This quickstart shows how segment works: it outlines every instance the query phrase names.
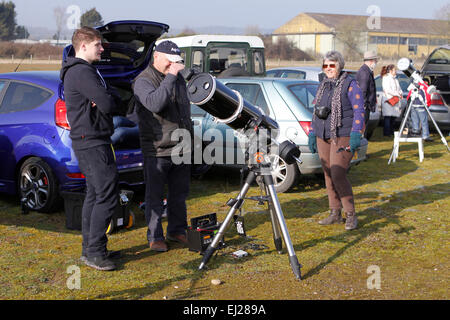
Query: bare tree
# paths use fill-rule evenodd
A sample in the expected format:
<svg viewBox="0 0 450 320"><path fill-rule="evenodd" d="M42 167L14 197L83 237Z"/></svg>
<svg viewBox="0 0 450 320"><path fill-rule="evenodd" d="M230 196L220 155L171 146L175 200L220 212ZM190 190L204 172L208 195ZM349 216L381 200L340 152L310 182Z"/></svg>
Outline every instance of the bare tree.
<svg viewBox="0 0 450 320"><path fill-rule="evenodd" d="M362 19L348 18L336 26L335 31L336 38L343 44L343 50L342 54L344 55L346 59L355 60L361 58L362 54L360 47L362 39L362 34L366 29L366 21Z"/></svg>
<svg viewBox="0 0 450 320"><path fill-rule="evenodd" d="M433 15L436 20L434 25L433 28L433 32L441 36L446 37L450 34L450 3L449 3L439 8L441 9L436 10Z"/></svg>
<svg viewBox="0 0 450 320"><path fill-rule="evenodd" d="M245 29L245 35L253 35L258 36L262 34L260 30L259 26L255 25L247 25Z"/></svg>
<svg viewBox="0 0 450 320"><path fill-rule="evenodd" d="M439 20L450 21L450 3L448 3L446 4L434 12L434 18Z"/></svg>
<svg viewBox="0 0 450 320"><path fill-rule="evenodd" d="M64 7L58 6L54 8L54 14L56 25L56 32L55 37L54 35L55 40L59 41L61 37L61 35L63 28L65 18L66 12L65 14L66 9Z"/></svg>
<svg viewBox="0 0 450 320"><path fill-rule="evenodd" d="M174 37L191 36L197 34L193 29L186 26L185 26L183 30L178 34Z"/></svg>

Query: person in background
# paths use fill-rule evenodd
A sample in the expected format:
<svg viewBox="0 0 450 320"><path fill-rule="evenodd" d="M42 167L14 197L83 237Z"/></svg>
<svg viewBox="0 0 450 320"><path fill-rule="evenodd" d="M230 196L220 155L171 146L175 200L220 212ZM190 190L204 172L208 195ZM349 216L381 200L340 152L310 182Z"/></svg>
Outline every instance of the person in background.
<svg viewBox="0 0 450 320"><path fill-rule="evenodd" d="M376 89L373 71L375 69L378 59L377 54L373 51L368 51L364 53L364 64L361 66L356 75L356 79L358 84L361 89L364 102L365 117L364 122L366 126L370 117L370 112L376 112Z"/></svg>
<svg viewBox="0 0 450 320"><path fill-rule="evenodd" d="M394 131L393 126L395 119L401 115L401 101L403 94L398 80L396 76L396 68L394 64L390 64L383 67L381 71L382 85L384 96L382 99L382 112L384 119L383 136L393 136Z"/></svg>
<svg viewBox="0 0 450 320"><path fill-rule="evenodd" d="M310 152L314 153L318 152L324 173L329 203L330 215L318 223L322 225L327 225L344 222L341 212L342 208L346 212L345 230L351 230L357 228L357 220L352 187L347 177L347 171L354 153L360 146L362 135L365 129L364 120L364 101L361 90L355 80L342 71L345 64L343 56L338 51L328 51L323 60L323 70L326 76L320 84L314 102L315 106L311 130L308 136Z"/></svg>
<svg viewBox="0 0 450 320"><path fill-rule="evenodd" d="M411 123L412 125L411 136L415 137L419 137L421 136L424 141L428 142L432 142L433 140L430 136L428 120L428 114L426 109L431 105L431 98L428 92L429 85L424 81L417 84L418 85L412 84L408 87L409 92L407 98L409 102L412 98L413 92L417 89L417 97L412 101L411 116Z"/></svg>

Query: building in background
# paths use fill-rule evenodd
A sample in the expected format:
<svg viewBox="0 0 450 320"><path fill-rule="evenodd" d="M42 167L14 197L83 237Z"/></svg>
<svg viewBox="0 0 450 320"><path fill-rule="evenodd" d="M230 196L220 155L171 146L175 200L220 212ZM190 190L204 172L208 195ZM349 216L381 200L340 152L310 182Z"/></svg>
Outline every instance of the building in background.
<svg viewBox="0 0 450 320"><path fill-rule="evenodd" d="M368 16L313 13L301 13L274 31L271 38L275 44L280 37L285 37L294 43L301 50L314 55L322 55L330 50L337 50L356 58L361 57L366 50L373 50L383 57L395 58L407 56L413 58L425 58L436 47L450 42L450 22L441 20L399 18L391 17L382 17L373 24L373 18Z"/></svg>

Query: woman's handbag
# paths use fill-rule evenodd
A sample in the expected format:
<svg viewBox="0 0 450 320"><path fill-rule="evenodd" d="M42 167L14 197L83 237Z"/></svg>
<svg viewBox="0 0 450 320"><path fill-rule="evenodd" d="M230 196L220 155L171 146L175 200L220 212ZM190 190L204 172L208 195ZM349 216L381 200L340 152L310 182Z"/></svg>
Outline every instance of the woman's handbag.
<svg viewBox="0 0 450 320"><path fill-rule="evenodd" d="M395 106L400 100L401 99L397 96L393 96L393 97L387 100L386 99L387 103L388 103L392 106Z"/></svg>

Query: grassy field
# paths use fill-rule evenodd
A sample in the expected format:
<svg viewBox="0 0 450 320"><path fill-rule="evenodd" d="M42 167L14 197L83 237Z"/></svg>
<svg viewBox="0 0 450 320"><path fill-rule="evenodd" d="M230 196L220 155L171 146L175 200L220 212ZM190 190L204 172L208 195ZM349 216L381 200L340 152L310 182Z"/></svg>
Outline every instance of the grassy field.
<svg viewBox="0 0 450 320"><path fill-rule="evenodd" d="M17 67L17 71L31 71L50 70L60 70L61 66L60 64L49 63L33 64L26 63L20 64L0 63L0 73L13 72L14 72Z"/></svg>
<svg viewBox="0 0 450 320"><path fill-rule="evenodd" d="M392 148L392 140L383 138L379 127L369 145L368 160L351 169L349 176L352 183L360 228L346 232L343 225L321 226L316 223L328 214L327 199L323 180L315 176L303 177L299 185L290 193L278 194L295 251L302 266L302 281L295 280L286 253L278 254L273 245L270 219L263 206L251 201L244 203L244 215L248 238L241 238L231 226L225 237L227 247L219 251L209 262L205 271L197 271L202 256L178 245L172 245L167 253L157 253L150 251L146 243L146 230L143 212L137 206L143 199L142 191L137 190L132 209L136 216L136 224L132 229L120 231L109 236L109 249L122 250L123 256L118 263L118 270L111 272L100 272L85 266L78 260L81 252L81 233L65 229L65 215L63 210L53 214L32 213L21 215L18 198L0 194L0 299L278 299L449 299L450 275L449 217L450 199L449 177L450 155L435 133L435 142L425 144L425 161L419 163L417 145L402 143L396 164L387 165ZM215 211L220 222L224 220L228 208L224 203L239 191L239 171L212 168L201 180L193 180L188 205L188 219ZM367 284L372 266L379 267L380 288L369 289ZM23 65L21 70L59 69L58 65ZM73 289L73 267L80 271L80 289ZM247 251L250 256L236 260L230 254L239 249ZM0 72L12 71L16 66L0 64ZM259 189L253 186L248 195L259 195ZM211 279L220 279L223 284L216 286L211 284Z"/></svg>
<svg viewBox="0 0 450 320"><path fill-rule="evenodd" d="M359 229L346 232L343 225L321 226L316 223L327 214L327 198L322 179L315 177L304 177L296 189L279 197L293 244L302 267L302 281L295 280L286 253L278 254L273 245L270 218L265 212L265 207L251 201L244 203L244 214L248 238L239 237L232 226L225 237L228 247L218 251L208 264L208 270L197 271L202 256L178 245L172 245L167 253L150 252L145 240L146 231L143 212L136 205L144 196L138 191L132 209L136 216L136 225L128 230L123 230L109 236L109 249L122 250L124 256L118 261L119 269L112 272L96 271L80 263L81 233L65 229L64 211L53 214L32 213L21 216L18 200L4 195L0 195L0 299L442 299L449 299L449 218L450 198L449 177L450 155L439 140L425 145L425 161L419 163L416 144L401 144L399 158L395 164L387 165L393 141L383 138L379 127L369 146L369 159L351 170L349 175L352 183L359 220ZM189 218L217 211L220 222L228 211L225 202L239 191L239 172L234 170L214 169L200 180L193 180L188 205ZM67 269L74 265L80 267L81 289L68 289L71 275ZM369 266L379 266L380 289L368 289ZM230 254L239 248L249 252L248 257L236 260ZM211 279L220 279L223 283L218 286L211 285ZM248 195L259 195L259 188L253 187ZM264 245L258 251L254 244Z"/></svg>

